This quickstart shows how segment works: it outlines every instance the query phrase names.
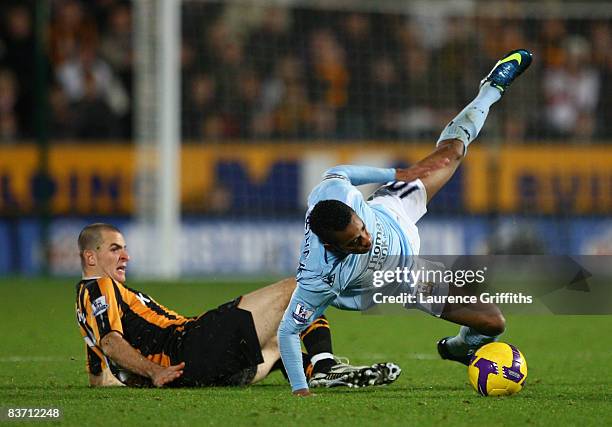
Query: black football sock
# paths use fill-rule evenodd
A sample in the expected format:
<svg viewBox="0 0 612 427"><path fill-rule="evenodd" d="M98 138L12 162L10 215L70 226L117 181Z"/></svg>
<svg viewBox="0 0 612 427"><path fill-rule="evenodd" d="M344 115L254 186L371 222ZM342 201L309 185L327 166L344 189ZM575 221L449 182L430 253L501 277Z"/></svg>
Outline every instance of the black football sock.
<svg viewBox="0 0 612 427"><path fill-rule="evenodd" d="M313 363L313 372L326 372L336 363L333 357L331 334L329 323L324 315L314 321L301 335L302 341Z"/></svg>

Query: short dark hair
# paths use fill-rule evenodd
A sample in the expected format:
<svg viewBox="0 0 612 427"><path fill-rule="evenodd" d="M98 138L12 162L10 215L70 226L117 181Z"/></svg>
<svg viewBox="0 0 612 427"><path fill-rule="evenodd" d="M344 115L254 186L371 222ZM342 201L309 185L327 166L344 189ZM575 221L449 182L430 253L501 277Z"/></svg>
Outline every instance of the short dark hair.
<svg viewBox="0 0 612 427"><path fill-rule="evenodd" d="M80 255L82 268L85 265L83 255L84 250L96 249L102 242L102 238L101 231L111 231L121 233L119 229L111 224L103 223L92 223L83 228L79 235L78 240L79 255Z"/></svg>
<svg viewBox="0 0 612 427"><path fill-rule="evenodd" d="M337 200L324 200L318 202L312 210L309 216L309 224L311 229L319 238L322 242L332 244L336 243L334 233L345 230L352 220L353 209L344 203Z"/></svg>

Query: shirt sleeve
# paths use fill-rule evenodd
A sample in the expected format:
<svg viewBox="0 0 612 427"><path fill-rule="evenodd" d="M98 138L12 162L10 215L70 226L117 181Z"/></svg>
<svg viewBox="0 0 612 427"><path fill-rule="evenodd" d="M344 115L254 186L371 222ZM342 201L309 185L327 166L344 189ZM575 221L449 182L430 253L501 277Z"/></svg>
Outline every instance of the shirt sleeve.
<svg viewBox="0 0 612 427"><path fill-rule="evenodd" d="M337 166L325 172L322 182L314 188L309 197L308 202L309 209L315 206L319 201L326 200L337 200L346 204L358 212L365 203L362 193L354 186L369 183L376 183L392 181L395 175L395 169L385 169L362 166Z"/></svg>
<svg viewBox="0 0 612 427"><path fill-rule="evenodd" d="M293 391L301 389L307 389L308 385L305 376L301 351L300 333L310 325L312 321L321 315L329 305L336 295L329 290L325 291L313 291L302 288L298 285L293 294L290 302L280 323L278 331L278 340L281 357L286 370Z"/></svg>
<svg viewBox="0 0 612 427"><path fill-rule="evenodd" d="M345 177L351 184L356 186L373 183L382 183L392 181L395 179L396 169L392 168L381 168L366 166L341 165L330 169L324 173L324 180L333 177Z"/></svg>
<svg viewBox="0 0 612 427"><path fill-rule="evenodd" d="M94 332L95 344L99 345L101 339L111 331L115 331L123 334L123 330L121 322L121 313L115 292L115 288L111 279L106 278L98 280L90 285L88 295L83 308L85 311L87 323L90 330Z"/></svg>

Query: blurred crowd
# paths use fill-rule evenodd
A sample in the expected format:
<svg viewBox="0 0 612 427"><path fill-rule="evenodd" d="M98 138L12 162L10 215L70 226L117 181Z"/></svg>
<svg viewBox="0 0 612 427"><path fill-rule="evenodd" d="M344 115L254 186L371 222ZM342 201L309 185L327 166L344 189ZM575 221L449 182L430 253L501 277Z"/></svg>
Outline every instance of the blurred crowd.
<svg viewBox="0 0 612 427"><path fill-rule="evenodd" d="M433 16L378 14L261 6L263 2L243 4L237 2L221 3L190 0L183 2L181 63L182 73L182 137L189 141L297 139L376 139L435 138L446 122L476 94L478 83L503 52L525 46L536 54L533 66L497 107L486 127L487 136L516 141L538 141L543 139L612 140L612 39L609 19L498 18L471 16ZM10 142L33 137L36 131L37 74L43 66L48 105L47 132L53 140L107 139L124 140L132 138L132 113L135 105L132 78L134 64L132 2L117 0L52 0L49 21L45 30L46 48L43 60L37 63L33 1L2 1L0 39L0 142Z"/></svg>

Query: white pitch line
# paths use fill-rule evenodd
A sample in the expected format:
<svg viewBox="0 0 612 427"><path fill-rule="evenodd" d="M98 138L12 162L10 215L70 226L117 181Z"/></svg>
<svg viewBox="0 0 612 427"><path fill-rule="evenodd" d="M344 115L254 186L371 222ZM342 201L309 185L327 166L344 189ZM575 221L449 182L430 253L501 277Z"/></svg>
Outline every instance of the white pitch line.
<svg viewBox="0 0 612 427"><path fill-rule="evenodd" d="M68 357L64 357L62 358L58 357L46 356L9 356L7 357L0 357L0 363L31 363L54 362L62 362L78 360L84 360L82 359L76 359Z"/></svg>
<svg viewBox="0 0 612 427"><path fill-rule="evenodd" d="M409 353L408 358L419 360L439 360L440 356L436 354L426 353L416 353L414 354L410 354Z"/></svg>
<svg viewBox="0 0 612 427"><path fill-rule="evenodd" d="M10 356L6 357L0 357L0 363L35 363L56 362L79 361L84 361L84 359L79 358L43 356ZM413 353L402 355L402 358L417 360L438 360L440 356L430 353ZM390 357L389 354L379 353L361 353L359 356L364 359L385 359Z"/></svg>
<svg viewBox="0 0 612 427"><path fill-rule="evenodd" d="M436 360L441 359L439 355L431 353L410 353L400 356L403 358L418 360ZM360 358L371 359L381 359L390 358L389 354L379 353L360 353L359 356Z"/></svg>

